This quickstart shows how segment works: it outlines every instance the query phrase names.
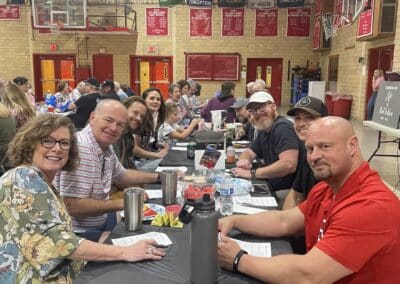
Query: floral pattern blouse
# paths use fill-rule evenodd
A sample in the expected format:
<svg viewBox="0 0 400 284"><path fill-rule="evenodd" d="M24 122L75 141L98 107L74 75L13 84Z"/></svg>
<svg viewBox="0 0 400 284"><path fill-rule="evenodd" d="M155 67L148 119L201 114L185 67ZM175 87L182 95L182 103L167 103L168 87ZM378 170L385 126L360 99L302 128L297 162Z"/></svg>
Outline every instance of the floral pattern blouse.
<svg viewBox="0 0 400 284"><path fill-rule="evenodd" d="M43 175L37 168L26 166L20 166L5 173L0 179L0 283L4 284L13 283L71 283L76 274L82 269L85 262L67 259L78 247L84 239L75 235L72 230L71 219L64 204L57 196L51 187L47 184Z"/></svg>

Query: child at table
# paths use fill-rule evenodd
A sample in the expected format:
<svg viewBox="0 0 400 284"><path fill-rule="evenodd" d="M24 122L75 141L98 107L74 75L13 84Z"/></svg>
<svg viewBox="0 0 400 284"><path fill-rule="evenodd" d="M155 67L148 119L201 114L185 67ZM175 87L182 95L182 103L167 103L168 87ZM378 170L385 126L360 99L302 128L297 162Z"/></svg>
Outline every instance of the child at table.
<svg viewBox="0 0 400 284"><path fill-rule="evenodd" d="M185 129L179 126L178 123L180 120L178 108L175 104L166 104L166 117L165 121L158 131L158 141L168 143L170 147L174 146L177 140L185 139L191 134L194 129L199 123L202 119L195 118L190 122L189 126Z"/></svg>

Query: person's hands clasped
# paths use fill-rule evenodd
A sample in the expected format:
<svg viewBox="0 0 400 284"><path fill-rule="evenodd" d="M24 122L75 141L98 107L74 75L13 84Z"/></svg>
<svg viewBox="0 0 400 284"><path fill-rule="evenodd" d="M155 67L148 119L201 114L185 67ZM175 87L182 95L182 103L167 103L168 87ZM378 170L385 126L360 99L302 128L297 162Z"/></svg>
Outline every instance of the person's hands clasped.
<svg viewBox="0 0 400 284"><path fill-rule="evenodd" d="M166 147L159 150L159 152L157 152L157 153L158 158L162 158L161 159L165 157L168 153L169 148L168 147L167 145Z"/></svg>
<svg viewBox="0 0 400 284"><path fill-rule="evenodd" d="M229 238L225 236L221 236L221 240L218 243L218 260L220 265L224 268L229 270L233 270L233 264L235 257L240 250L239 246L236 242Z"/></svg>
<svg viewBox="0 0 400 284"><path fill-rule="evenodd" d="M236 177L240 177L250 179L252 177L251 174L250 170L249 169L245 169L237 167L231 169L231 173Z"/></svg>
<svg viewBox="0 0 400 284"><path fill-rule="evenodd" d="M227 217L221 218L218 220L218 230L220 233L220 235L225 237L234 227L234 220L235 216L231 216Z"/></svg>
<svg viewBox="0 0 400 284"><path fill-rule="evenodd" d="M165 254L165 253L164 249L163 249L156 247L157 243L153 240L143 240L138 242L131 246L125 247L123 248L125 257L124 256L125 261L132 262L134 262L142 260L160 260Z"/></svg>
<svg viewBox="0 0 400 284"><path fill-rule="evenodd" d="M252 168L252 164L249 160L245 159L241 159L237 161L236 166L238 168L249 170Z"/></svg>

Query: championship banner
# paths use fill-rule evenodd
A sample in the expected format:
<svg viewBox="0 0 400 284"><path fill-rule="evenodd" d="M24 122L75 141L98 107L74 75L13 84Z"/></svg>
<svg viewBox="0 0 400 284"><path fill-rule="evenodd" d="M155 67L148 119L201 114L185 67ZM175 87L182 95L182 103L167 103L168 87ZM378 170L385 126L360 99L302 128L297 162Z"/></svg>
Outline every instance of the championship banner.
<svg viewBox="0 0 400 284"><path fill-rule="evenodd" d="M247 8L252 9L267 9L276 7L275 0L248 0L247 3Z"/></svg>
<svg viewBox="0 0 400 284"><path fill-rule="evenodd" d="M304 0L277 0L277 7L283 8L290 7L299 7L304 6Z"/></svg>
<svg viewBox="0 0 400 284"><path fill-rule="evenodd" d="M245 0L218 0L218 7L244 7L245 5Z"/></svg>
<svg viewBox="0 0 400 284"><path fill-rule="evenodd" d="M189 33L191 37L211 37L212 35L212 9L208 8L190 8L190 29Z"/></svg>
<svg viewBox="0 0 400 284"><path fill-rule="evenodd" d="M192 6L211 7L212 5L212 0L187 0L187 5Z"/></svg>

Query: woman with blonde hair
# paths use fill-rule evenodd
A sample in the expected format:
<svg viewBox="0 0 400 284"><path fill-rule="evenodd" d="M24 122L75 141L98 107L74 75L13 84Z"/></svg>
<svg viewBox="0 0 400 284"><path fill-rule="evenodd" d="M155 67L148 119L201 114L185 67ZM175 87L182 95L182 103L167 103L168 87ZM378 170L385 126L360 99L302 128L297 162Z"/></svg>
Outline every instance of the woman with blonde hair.
<svg viewBox="0 0 400 284"><path fill-rule="evenodd" d="M12 116L15 120L17 129L23 125L26 122L35 116L35 111L33 106L28 100L26 96L19 88L15 83L9 81L4 89L2 90L0 95L2 103L10 110Z"/></svg>
<svg viewBox="0 0 400 284"><path fill-rule="evenodd" d="M4 104L0 103L0 177L7 169L11 168L6 157L6 153L8 146L10 142L14 136L16 131L15 120L11 117L11 113L8 109Z"/></svg>
<svg viewBox="0 0 400 284"><path fill-rule="evenodd" d="M372 83L372 93L367 105L367 118L368 120L372 120L375 104L380 84L385 80L383 70L379 69L375 69L373 74Z"/></svg>

